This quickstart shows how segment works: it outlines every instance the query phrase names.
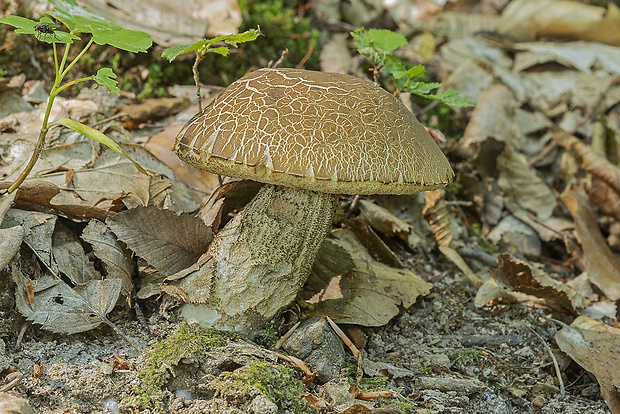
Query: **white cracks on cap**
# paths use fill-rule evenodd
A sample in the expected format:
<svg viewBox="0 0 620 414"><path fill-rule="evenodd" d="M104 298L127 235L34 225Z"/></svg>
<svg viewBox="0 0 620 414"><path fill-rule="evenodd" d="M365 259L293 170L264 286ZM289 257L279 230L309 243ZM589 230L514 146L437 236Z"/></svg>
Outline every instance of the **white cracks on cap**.
<svg viewBox="0 0 620 414"><path fill-rule="evenodd" d="M310 179L313 181L315 181L315 174L313 170L313 166L311 163L310 166L306 173L306 177L312 178Z"/></svg>
<svg viewBox="0 0 620 414"><path fill-rule="evenodd" d="M266 169L267 176L271 176L274 171L274 169L273 160L269 151L269 146L265 146L265 151L258 164L265 167Z"/></svg>

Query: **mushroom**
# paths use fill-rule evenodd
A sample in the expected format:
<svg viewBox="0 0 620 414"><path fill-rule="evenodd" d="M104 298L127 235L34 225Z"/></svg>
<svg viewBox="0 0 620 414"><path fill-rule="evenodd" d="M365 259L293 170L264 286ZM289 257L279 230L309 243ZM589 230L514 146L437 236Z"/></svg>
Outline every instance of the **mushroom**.
<svg viewBox="0 0 620 414"><path fill-rule="evenodd" d="M226 176L266 183L253 200L218 233L200 262L200 269L179 284L194 305L185 305L182 314L186 317L214 327L247 332L262 326L280 310L292 302L307 278L320 246L330 230L337 194L409 194L443 187L451 181L454 174L446 157L416 118L402 103L382 88L368 81L347 75L294 69L260 69L246 75L232 84L208 107L189 121L177 136L175 151L180 158L200 169Z"/></svg>

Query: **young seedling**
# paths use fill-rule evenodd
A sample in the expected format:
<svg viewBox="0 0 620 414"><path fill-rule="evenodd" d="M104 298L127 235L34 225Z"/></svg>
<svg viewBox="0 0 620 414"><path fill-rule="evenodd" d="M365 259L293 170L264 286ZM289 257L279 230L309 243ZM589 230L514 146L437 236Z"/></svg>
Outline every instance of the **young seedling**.
<svg viewBox="0 0 620 414"><path fill-rule="evenodd" d="M63 27L45 16L37 21L18 16L8 16L0 18L0 22L17 28L16 33L33 35L37 40L52 45L55 69L55 79L50 94L38 140L34 151L26 167L14 183L8 189L9 193L15 191L29 175L43 149L47 133L50 127L57 125L65 126L126 156L143 173L148 174L142 167L129 157L117 143L99 131L72 119L64 118L49 122L49 118L54 101L60 92L76 84L88 81L94 81L108 88L110 92L119 95L121 90L117 87L116 74L109 68L100 68L95 75L66 81L67 74L84 55L94 43L101 45L110 45L122 50L133 52L146 52L152 45L151 37L143 32L124 29L110 21L78 6L75 0L49 0L55 10L47 13L63 24L69 31L58 30ZM74 40L79 40L82 34L90 35L89 41L72 61L68 61L70 48ZM64 44L64 51L60 60L57 48L58 44Z"/></svg>
<svg viewBox="0 0 620 414"><path fill-rule="evenodd" d="M202 111L200 82L199 77L198 67L200 63L205 57L207 53L216 53L224 56L228 56L230 47L236 48L239 43L245 43L255 40L260 34L260 28L258 29L251 29L243 33L220 36L214 38L201 40L191 44L179 45L168 48L163 51L162 56L171 62L179 55L193 51L197 54L193 67L194 80L197 88L197 96L199 107L199 111ZM214 47L212 46L219 44L219 46Z"/></svg>
<svg viewBox="0 0 620 414"><path fill-rule="evenodd" d="M430 82L414 81L414 78L419 78L425 75L425 69L423 65L413 66L390 53L407 43L407 39L398 33L383 29L369 29L359 28L351 34L355 41L355 45L359 53L366 57L373 66L373 73L374 81L377 82L379 75L383 70L392 76L397 89L396 94L407 92L430 99L442 102L455 107L470 107L476 105L466 97L460 96L460 92L451 90L441 93L434 92L442 85L437 82Z"/></svg>

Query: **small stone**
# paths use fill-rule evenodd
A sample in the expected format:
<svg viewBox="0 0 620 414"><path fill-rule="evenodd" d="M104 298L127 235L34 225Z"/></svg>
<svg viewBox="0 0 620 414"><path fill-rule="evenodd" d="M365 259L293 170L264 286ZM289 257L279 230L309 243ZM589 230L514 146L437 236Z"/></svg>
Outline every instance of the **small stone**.
<svg viewBox="0 0 620 414"><path fill-rule="evenodd" d="M289 353L303 360L314 373L316 373L316 378L319 383L325 383L337 377L344 363L344 350L342 342L322 316L316 316L303 322L299 327L284 344L283 347Z"/></svg>
<svg viewBox="0 0 620 414"><path fill-rule="evenodd" d="M444 392L455 391L460 394L467 394L467 395L482 391L486 388L485 384L478 380L474 379L444 378L428 377L421 377L416 380L416 387L425 390L438 390Z"/></svg>
<svg viewBox="0 0 620 414"><path fill-rule="evenodd" d="M264 395L259 395L253 399L248 409L248 413L259 414L276 414L278 411L278 406L274 403L266 398Z"/></svg>

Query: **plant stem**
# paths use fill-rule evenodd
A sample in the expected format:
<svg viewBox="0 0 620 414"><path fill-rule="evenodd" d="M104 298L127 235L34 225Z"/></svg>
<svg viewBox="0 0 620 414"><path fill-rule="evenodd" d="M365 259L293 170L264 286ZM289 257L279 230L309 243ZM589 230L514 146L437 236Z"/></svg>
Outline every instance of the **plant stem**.
<svg viewBox="0 0 620 414"><path fill-rule="evenodd" d="M60 93L63 90L78 83L86 81L93 80L93 78L91 75L90 77L86 77L74 80L65 84L62 86L56 89L56 95Z"/></svg>
<svg viewBox="0 0 620 414"><path fill-rule="evenodd" d="M48 101L42 125L35 149L26 167L22 172L14 183L8 188L8 193L11 193L17 189L29 175L38 159L39 158L45 144L45 139L49 129L48 124L50 114L55 97L63 90L68 87L80 82L92 79L92 77L78 79L61 86L60 85L65 75L86 52L93 43L92 37L89 42L76 58L65 68L69 53L69 44L66 45L60 65L59 66L56 45L54 42L53 45L56 74L54 84L50 92Z"/></svg>
<svg viewBox="0 0 620 414"><path fill-rule="evenodd" d="M87 45L84 48L61 74L61 81L67 73L77 62L87 51L94 42L93 38L91 38ZM63 58L63 63L65 63L65 61ZM68 50L68 45L67 48Z"/></svg>
<svg viewBox="0 0 620 414"><path fill-rule="evenodd" d="M202 110L201 95L201 91L199 75L198 68L200 62L204 59L204 54L202 53L198 53L197 51L196 55L196 59L192 68L194 79L196 85L197 95L197 99L199 107L199 112L203 111Z"/></svg>

